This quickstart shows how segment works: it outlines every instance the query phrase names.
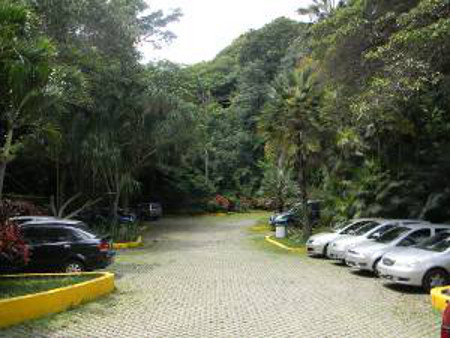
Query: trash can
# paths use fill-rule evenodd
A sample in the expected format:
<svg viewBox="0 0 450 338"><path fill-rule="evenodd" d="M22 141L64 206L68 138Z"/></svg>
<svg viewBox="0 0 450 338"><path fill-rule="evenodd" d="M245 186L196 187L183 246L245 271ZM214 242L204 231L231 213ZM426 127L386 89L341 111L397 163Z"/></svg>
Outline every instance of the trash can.
<svg viewBox="0 0 450 338"><path fill-rule="evenodd" d="M282 224L278 223L277 225L276 223L276 232L275 237L278 238L286 238L287 236L287 224L283 223Z"/></svg>

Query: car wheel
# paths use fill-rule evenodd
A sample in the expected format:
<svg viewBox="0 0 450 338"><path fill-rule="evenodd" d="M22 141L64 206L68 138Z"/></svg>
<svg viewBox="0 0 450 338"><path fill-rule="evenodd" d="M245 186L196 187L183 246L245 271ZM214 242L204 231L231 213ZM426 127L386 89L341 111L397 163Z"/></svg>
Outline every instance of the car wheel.
<svg viewBox="0 0 450 338"><path fill-rule="evenodd" d="M433 288L448 285L449 281L449 275L445 270L437 268L438 269L433 269L427 272L424 277L423 280L422 285L424 290L428 292Z"/></svg>
<svg viewBox="0 0 450 338"><path fill-rule="evenodd" d="M327 243L324 247L323 251L323 255L326 259L327 258L328 250L329 243L328 245Z"/></svg>
<svg viewBox="0 0 450 338"><path fill-rule="evenodd" d="M373 267L373 272L376 277L379 277L380 273L378 269L379 262L381 261L381 258L378 258L374 263L372 269Z"/></svg>
<svg viewBox="0 0 450 338"><path fill-rule="evenodd" d="M69 262L65 264L63 271L67 273L76 273L83 272L85 269L84 265L80 261L74 260L73 261L69 261Z"/></svg>

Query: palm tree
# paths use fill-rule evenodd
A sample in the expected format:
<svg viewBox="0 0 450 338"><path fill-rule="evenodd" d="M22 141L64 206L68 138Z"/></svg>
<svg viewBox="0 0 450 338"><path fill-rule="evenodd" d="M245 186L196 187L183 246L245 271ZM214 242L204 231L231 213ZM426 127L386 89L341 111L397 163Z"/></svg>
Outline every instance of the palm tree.
<svg viewBox="0 0 450 338"><path fill-rule="evenodd" d="M271 97L260 121L262 130L267 140L293 160L298 170L297 182L303 207L303 235L306 239L311 235L312 229L307 204L309 197L308 173L315 157L321 152L322 132L323 128L320 121L319 107L321 96L315 76L313 67L308 66L305 68L288 74L278 79L271 91Z"/></svg>
<svg viewBox="0 0 450 338"><path fill-rule="evenodd" d="M313 21L318 20L322 20L332 15L336 10L338 8L346 4L346 0L313 0L313 4L305 8L301 8L297 10L298 14L303 15L309 15Z"/></svg>

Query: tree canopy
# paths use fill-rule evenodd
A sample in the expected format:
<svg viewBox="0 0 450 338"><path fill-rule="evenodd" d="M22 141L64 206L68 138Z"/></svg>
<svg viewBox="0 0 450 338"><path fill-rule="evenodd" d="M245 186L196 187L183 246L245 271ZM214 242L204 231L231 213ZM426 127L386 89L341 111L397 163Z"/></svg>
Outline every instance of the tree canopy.
<svg viewBox="0 0 450 338"><path fill-rule="evenodd" d="M81 193L85 201L99 198L115 212L119 206L129 206L144 200L160 200L170 209L205 209L216 194L223 195L240 205L242 201L272 201L272 206L282 209L291 200L319 199L324 202L329 219L366 215L393 217L421 217L436 221L449 220L450 215L445 206L450 200L449 174L450 122L450 2L437 0L381 0L315 1L310 7L298 9L301 15L311 15L311 23L279 18L261 28L242 35L210 61L188 66L179 65L166 61L142 64L136 46L144 40L160 47L175 37L167 27L171 21L182 19L180 11L167 13L148 7L143 0L120 1L95 0L91 1L5 0L0 4L0 122L0 177L7 195L39 196L47 203L52 195L56 208L73 196Z"/></svg>

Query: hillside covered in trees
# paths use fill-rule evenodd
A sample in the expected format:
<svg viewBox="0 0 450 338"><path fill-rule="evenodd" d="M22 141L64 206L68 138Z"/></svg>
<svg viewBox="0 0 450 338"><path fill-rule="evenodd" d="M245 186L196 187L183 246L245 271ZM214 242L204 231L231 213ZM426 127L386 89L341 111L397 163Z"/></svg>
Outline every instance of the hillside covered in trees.
<svg viewBox="0 0 450 338"><path fill-rule="evenodd" d="M207 210L217 194L225 196L238 205L282 207L292 200L320 199L324 201L327 219L367 215L390 217L422 217L438 223L450 219L450 2L441 0L348 0L333 6L327 1L316 1L315 5L298 11L311 16L311 22L303 23L281 18L239 37L212 61L189 66L161 62L142 65L136 47L144 39L157 45L174 37L166 27L172 20L183 20L179 12L146 11L144 0L93 0L89 1L3 0L0 4L0 193L7 197L21 196L43 204L52 203L60 207L74 195L81 202L98 200L114 209L130 206L142 201L159 200L170 210Z"/></svg>

